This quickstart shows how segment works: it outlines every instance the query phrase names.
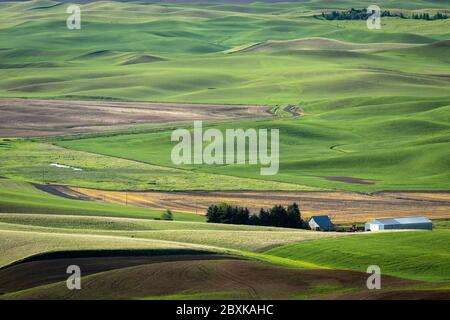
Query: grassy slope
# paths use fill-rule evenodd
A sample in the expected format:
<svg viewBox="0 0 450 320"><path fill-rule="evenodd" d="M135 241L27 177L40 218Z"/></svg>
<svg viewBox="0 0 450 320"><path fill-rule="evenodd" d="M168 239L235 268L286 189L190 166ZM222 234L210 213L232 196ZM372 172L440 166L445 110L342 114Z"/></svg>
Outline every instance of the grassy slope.
<svg viewBox="0 0 450 320"><path fill-rule="evenodd" d="M434 228L437 229L450 229L450 221L448 220L444 220L446 221L436 221L434 224Z"/></svg>
<svg viewBox="0 0 450 320"><path fill-rule="evenodd" d="M66 5L40 9L46 3L32 2L27 3L2 4L0 38L5 50L0 51L4 76L0 80L0 96L51 97L192 102L250 103L274 105L300 104L305 111L305 119L289 119L264 122L242 122L233 124L242 127L276 127L281 129L281 168L279 176L263 178L301 185L268 185L254 181L236 181L222 177L212 180L204 172L262 179L257 167L230 166L200 168L165 182L160 175L145 171L132 172L115 163L111 170L92 170L81 178L50 172L49 178L56 182L104 188L157 189L228 189L240 186L245 189L293 189L308 186L366 191L386 189L449 189L448 171L449 111L448 80L450 51L448 42L435 43L449 38L449 20L429 21L386 18L380 31L367 30L365 21L324 21L307 16L313 9L320 8L321 2L300 4L204 5L182 4L162 5L142 5L130 3L94 3L83 5L83 30L70 32L60 20ZM110 137L90 140L61 142L63 146L118 156L124 156L156 164L171 165L169 132ZM2 169L11 177L35 181L42 164L38 162L33 167L23 164ZM322 176L349 176L376 180L374 185L357 185L325 180ZM430 8L445 8L446 4L415 1L407 5L408 9ZM269 50L240 52L233 49L260 42ZM305 42L285 41L306 38L313 47L305 49ZM348 8L348 2L336 2L329 6ZM399 5L389 1L385 8L395 8ZM105 181L105 176L112 176L114 181ZM111 24L110 19L121 22Z"/></svg>
<svg viewBox="0 0 450 320"><path fill-rule="evenodd" d="M41 214L20 214L0 213L0 247L4 252L0 265L5 265L32 255L46 252L67 250L110 249L171 249L175 248L196 249L239 255L260 261L298 268L321 268L313 263L292 260L273 256L269 256L256 252L276 245L327 237L341 236L345 234L323 233L316 233L308 231L268 227L227 225L172 221L172 222L124 218L69 216Z"/></svg>
<svg viewBox="0 0 450 320"><path fill-rule="evenodd" d="M134 241L139 244L139 248L148 243L150 248L155 244L180 246L187 248L203 248L209 250L243 255L249 258L292 267L350 269L364 272L369 265L375 264L380 266L384 274L399 276L405 278L432 281L450 281L448 272L450 260L449 253L449 230L430 231L416 231L376 233L346 236L342 232L337 234L263 227L222 225L188 222L176 222L154 221L124 218L87 217L48 215L0 214L0 230L3 248L14 248L14 243L22 243L20 239L24 236L31 243L19 247L26 249L24 253L10 249L6 249L5 259L11 261L22 258L32 252L37 244L36 252L81 248L89 248L89 242L96 248L102 248L104 240L111 236L113 248L121 248L121 240L124 248L129 248ZM64 244L64 238L75 239L73 243ZM277 247L261 254L264 248L273 246ZM30 240L36 237L36 244ZM92 242L98 238L99 242Z"/></svg>
<svg viewBox="0 0 450 320"><path fill-rule="evenodd" d="M136 162L118 158L99 155L103 150L93 150L89 153L66 149L46 143L34 142L27 140L0 139L0 175L9 179L33 182L43 184L48 183L63 184L113 190L197 190L212 189L235 190L249 190L253 189L270 190L276 189L283 190L308 190L313 188L297 185L277 182L269 183L253 179L238 178L224 175L220 176L205 173L188 171ZM49 165L53 163L61 164L83 169L81 171L57 168ZM142 152L157 150L157 147L147 146ZM125 153L123 157L129 157Z"/></svg>
<svg viewBox="0 0 450 320"><path fill-rule="evenodd" d="M195 245L186 245L161 241L145 239L133 239L125 237L115 236L107 236L83 234L50 233L34 232L29 230L25 231L0 230L0 246L2 250L2 254L0 257L0 267L36 254L55 251L74 250L91 250L124 249L128 250L139 249L158 249L162 250L167 249L172 249L195 248Z"/></svg>
<svg viewBox="0 0 450 320"><path fill-rule="evenodd" d="M0 56L4 65L4 76L0 81L0 96L106 98L159 101L250 103L273 104L295 103L301 99L313 99L321 96L325 85L329 95L348 96L346 90L338 90L336 82L346 78L346 86L357 85L366 65L389 66L393 63L402 65L402 70L409 71L414 63L406 63L402 57L369 57L364 54L347 55L339 55L332 52L284 53L276 58L266 54L239 54L225 55L224 51L240 46L271 40L284 40L311 37L325 37L340 40L369 43L378 42L429 43L447 38L448 21L404 21L400 19L383 19L383 30L376 32L367 30L365 21L351 22L329 22L297 15L305 8L298 4L278 4L265 11L247 12L248 5L224 7L208 6L192 8L188 5L147 5L100 2L83 5L83 25L80 31L68 31L60 17L65 17L65 4L45 9L32 9L39 5L33 2L22 4L2 4L0 42L4 44ZM380 95L385 93L374 85L360 83L360 94ZM395 94L401 95L414 89L414 80L406 84L393 87ZM434 73L443 72L441 61L428 60L427 64ZM436 78L435 84L428 88L426 95L438 95L442 86ZM149 63L126 64L142 57ZM155 56L164 60L145 59ZM397 83L394 76L387 80Z"/></svg>
<svg viewBox="0 0 450 320"><path fill-rule="evenodd" d="M83 33L65 30L65 5L36 10L49 2L39 1L28 3L0 3L0 55L1 63L0 96L127 99L131 100L277 104L300 103L308 115L303 119L274 120L256 125L282 127L282 173L277 179L297 183L346 189L371 190L381 188L448 189L448 99L448 44L374 52L319 50L304 52L291 47L287 50L276 48L266 53L245 52L225 55L223 51L257 42L315 37L367 43L380 42L426 44L449 38L448 21L405 21L397 19L384 19L382 32L367 31L364 22L327 22L299 16L309 9L325 7L322 2L277 5L259 4L249 7L240 5L182 6L144 6L127 3L95 3L83 5ZM154 234L144 228L154 227L128 221L122 223L68 221L61 218L33 221L15 216L1 224L1 265L41 251L84 248L191 247L199 243L258 250L254 245L258 237L270 242L285 236L281 231L264 231L264 236L231 226L235 231L206 225L210 230L180 229L176 232L164 230L168 226L159 224ZM363 270L370 264L379 264L383 272L409 278L428 280L449 280L448 231L358 235L344 238L308 241L269 251L269 255L244 252L247 256L297 267L327 267ZM0 207L3 211L143 217L160 216L156 211L62 199L34 190L25 184L7 185L0 179ZM129 143L131 157L168 166L168 132L159 135L121 136L60 142L69 147L124 155L119 143ZM38 181L43 162L36 164L26 157L16 168L10 162L7 173L18 179ZM355 186L325 181L317 175L346 175L379 180L375 186ZM256 169L232 167L199 169L242 176L257 177ZM123 188L141 183L135 173L114 176ZM449 6L417 0L407 4L409 9ZM106 173L96 172L96 179L71 177L74 184L97 183ZM143 239L131 239L131 229L135 235L190 243L169 243ZM156 139L159 143L154 154L140 152ZM66 177L53 171L49 177L58 183ZM347 3L335 2L331 6L348 8ZM116 162L108 175L123 167ZM242 121L235 126L256 126ZM128 64L137 61L153 61L142 64ZM339 151L329 149L337 143ZM300 240L291 236L288 241ZM361 7L368 3L359 1Z"/></svg>
<svg viewBox="0 0 450 320"><path fill-rule="evenodd" d="M273 255L290 259L306 261L333 268L348 269L356 270L365 272L369 265L379 265L382 273L406 278L426 280L450 280L450 254L450 245L449 238L450 234L448 230L441 231L414 231L357 235L350 237L322 240L318 240L289 245L269 250L266 254Z"/></svg>
<svg viewBox="0 0 450 320"><path fill-rule="evenodd" d="M343 236L346 234L340 233L316 233L303 230L281 229L276 229L241 228L238 226L233 226L227 229L218 227L205 223L181 225L176 222L167 224L164 229L154 230L122 230L120 229L110 230L110 225L106 230L100 227L85 229L80 227L75 223L73 227L58 227L27 225L22 224L22 217L14 217L15 223L4 223L3 221L8 221L9 215L2 214L0 217L0 229L14 231L25 231L52 233L79 234L95 234L109 236L169 241L174 241L178 243L197 245L204 245L216 248L251 251L254 252L260 252L273 247L295 242L333 237ZM58 216L56 217L42 217L37 221L41 224L51 223L62 218Z"/></svg>
<svg viewBox="0 0 450 320"><path fill-rule="evenodd" d="M271 247L299 241L341 236L345 236L345 233L316 233L303 230L250 226L241 226L187 222L178 222L154 221L118 218L110 218L66 216L54 215L0 214L0 230L29 231L51 233L86 234L112 235L124 237L172 241L200 245L205 245L222 248L251 251L263 251Z"/></svg>
<svg viewBox="0 0 450 320"><path fill-rule="evenodd" d="M160 217L161 211L150 209L88 201L66 199L43 192L26 183L0 179L0 212L19 213L69 214L85 215L108 216L129 217L151 219ZM174 213L174 219L184 221L204 221L204 217L190 214L182 214Z"/></svg>
<svg viewBox="0 0 450 320"><path fill-rule="evenodd" d="M278 128L280 132L280 170L276 176L260 176L259 165L249 166L236 165L218 166L182 166L186 169L195 169L195 172L205 172L261 179L267 179L322 188L333 188L358 191L393 190L449 190L449 169L450 163L446 151L449 147L450 129L448 119L450 100L437 98L431 99L416 98L414 102L401 98L393 98L388 102L381 99L359 99L341 100L335 103L343 106L337 108L332 103L326 102L309 103L303 107L309 115L300 119L281 119L265 121L241 121L211 126L224 131L228 128ZM171 149L174 145L170 140L171 130L155 133L127 134L111 136L106 135L94 138L56 141L66 147L93 152L98 152L114 156L124 156L141 161L167 166L173 166L170 159ZM372 185L361 185L325 180L325 176L347 176L374 180ZM352 122L352 130L348 129L348 122ZM152 150L146 147L150 145L155 146Z"/></svg>

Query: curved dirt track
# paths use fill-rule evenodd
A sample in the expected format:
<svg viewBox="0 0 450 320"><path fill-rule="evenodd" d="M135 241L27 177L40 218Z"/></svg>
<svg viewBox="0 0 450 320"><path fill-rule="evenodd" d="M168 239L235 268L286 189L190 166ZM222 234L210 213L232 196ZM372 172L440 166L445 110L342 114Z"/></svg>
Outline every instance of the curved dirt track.
<svg viewBox="0 0 450 320"><path fill-rule="evenodd" d="M5 298L22 299L129 299L152 298L164 296L190 294L202 298L280 299L293 298L336 298L336 292L355 292L357 299L365 299L369 293L366 287L367 274L358 272L341 270L314 270L285 268L254 261L237 260L227 256L211 255L176 255L172 256L144 257L140 256L122 257L100 257L57 259L49 259L22 263L0 270L0 290L5 293L26 289L30 289ZM65 281L68 275L64 272L71 263L80 265L82 272L82 290L67 290ZM417 286L420 282L385 276L383 280L383 288L385 293L410 285ZM323 291L324 286L329 287L328 291Z"/></svg>
<svg viewBox="0 0 450 320"><path fill-rule="evenodd" d="M24 137L45 136L86 133L118 128L123 128L129 125L151 123L167 123L179 121L208 120L219 120L250 117L262 117L271 115L269 107L250 105L189 104L99 101L49 100L3 98L0 102L0 137L10 138L15 137Z"/></svg>

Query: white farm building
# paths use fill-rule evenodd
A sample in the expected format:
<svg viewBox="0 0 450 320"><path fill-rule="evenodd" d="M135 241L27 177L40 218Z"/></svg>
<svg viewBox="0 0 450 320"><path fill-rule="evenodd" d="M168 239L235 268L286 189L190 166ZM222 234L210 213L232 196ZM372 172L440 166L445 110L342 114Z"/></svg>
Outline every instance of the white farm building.
<svg viewBox="0 0 450 320"><path fill-rule="evenodd" d="M334 230L334 225L331 220L329 216L323 215L321 216L312 216L309 221L308 224L311 230L318 231L330 231Z"/></svg>
<svg viewBox="0 0 450 320"><path fill-rule="evenodd" d="M425 230L432 230L432 221L427 218L423 217L409 217L405 218L392 218L378 219L370 221L365 224L365 231L376 231L389 230L402 229Z"/></svg>

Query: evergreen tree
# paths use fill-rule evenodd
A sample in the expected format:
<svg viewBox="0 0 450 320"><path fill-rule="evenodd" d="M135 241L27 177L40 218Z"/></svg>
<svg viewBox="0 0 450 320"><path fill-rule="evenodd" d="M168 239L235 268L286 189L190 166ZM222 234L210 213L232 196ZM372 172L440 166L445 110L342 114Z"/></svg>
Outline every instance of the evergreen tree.
<svg viewBox="0 0 450 320"><path fill-rule="evenodd" d="M275 205L270 211L269 221L271 226L283 227L287 227L288 225L287 213L285 208L283 206L279 205Z"/></svg>
<svg viewBox="0 0 450 320"><path fill-rule="evenodd" d="M249 220L248 220L250 225L261 225L260 219L259 215L255 214L253 214L249 216Z"/></svg>
<svg viewBox="0 0 450 320"><path fill-rule="evenodd" d="M270 215L269 211L262 208L261 208L259 213L259 217L260 225L265 226L269 226L270 224Z"/></svg>
<svg viewBox="0 0 450 320"><path fill-rule="evenodd" d="M214 205L212 205L208 207L206 216L207 218L207 222L216 223L222 223L221 218L218 210L218 206Z"/></svg>
<svg viewBox="0 0 450 320"><path fill-rule="evenodd" d="M287 211L288 227L297 228L301 228L302 226L301 212L300 211L298 205L294 202L293 204L288 206Z"/></svg>

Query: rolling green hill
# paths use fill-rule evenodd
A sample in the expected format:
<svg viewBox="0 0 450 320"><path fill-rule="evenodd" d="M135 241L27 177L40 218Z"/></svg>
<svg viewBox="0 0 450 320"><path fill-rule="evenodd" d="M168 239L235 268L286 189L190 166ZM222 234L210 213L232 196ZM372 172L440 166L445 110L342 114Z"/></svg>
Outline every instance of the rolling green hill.
<svg viewBox="0 0 450 320"><path fill-rule="evenodd" d="M402 79L373 68L429 74L433 83L422 93L428 96L443 95L448 84L444 79L434 76L448 71L448 54L444 50L439 54L447 63L435 60L413 61L405 53L372 55L345 51L329 52L274 48L269 51L226 54L228 50L257 43L298 43L302 39L327 38L334 43L351 42L350 47L362 47L366 44L373 49L392 48L430 43L448 39L449 20L431 21L383 18L383 27L380 31L367 30L365 21L326 21L313 18L310 10L324 7L322 2L234 4L159 4L147 5L135 3L95 2L81 5L83 14L81 30L68 30L65 24L67 4L59 5L49 1L32 1L17 3L0 3L0 57L3 76L0 80L0 96L96 99L115 99L160 101L283 104L322 98L324 86L329 96L335 97L389 95L406 95L416 91L417 81L424 81L408 74ZM411 9L431 7L445 9L446 4L415 1L405 6ZM385 84L389 83L390 93L372 84L382 77ZM350 4L336 0L332 6L347 8ZM397 4L386 3L387 8L398 8ZM360 2L360 6L366 6L368 2ZM368 82L360 81L364 76Z"/></svg>
<svg viewBox="0 0 450 320"><path fill-rule="evenodd" d="M101 150L95 150L91 153L82 152L57 146L52 144L24 139L0 139L0 176L14 180L32 182L42 184L59 184L97 188L109 190L164 190L168 191L179 190L250 190L254 189L265 190L314 190L314 188L297 184L274 182L267 182L256 179L241 178L224 175L216 175L172 168L165 166L159 166L126 159L127 157L120 158L101 155ZM73 167L81 170L75 170L54 166L55 164ZM158 149L153 147L140 150L144 153Z"/></svg>
<svg viewBox="0 0 450 320"><path fill-rule="evenodd" d="M230 165L222 166L200 165L186 165L181 168L203 172L277 181L329 189L333 188L358 191L397 190L449 190L449 170L450 164L447 152L449 144L450 128L448 121L450 100L446 98L391 97L389 98L365 98L310 102L302 105L305 113L305 117L255 121L244 120L208 126L224 131L228 128L276 128L280 130L280 169L278 174L273 176L260 176L260 165ZM174 166L170 158L171 150L175 144L170 141L171 130L155 132L115 135L103 135L82 139L64 139L56 142L62 146L85 151L102 153L110 156L123 157L164 166ZM351 177L365 180L364 184L332 180L332 177ZM186 129L193 126L185 125Z"/></svg>
<svg viewBox="0 0 450 320"><path fill-rule="evenodd" d="M184 190L347 190L370 193L382 190L450 190L450 40L450 19L432 21L382 17L382 30L368 30L364 20L328 21L313 16L323 10L361 8L373 4L371 0L243 1L232 0L176 1L86 1L82 5L82 30L67 30L66 23L68 1L37 0L0 3L0 99L13 97L84 100L112 100L266 105L272 107L273 117L205 122L204 128L280 129L280 172L274 176L260 176L260 166L234 165L210 166L172 164L170 134L174 128L192 128L192 122L134 126L120 131L71 136L24 139L0 136L0 298L134 298L138 299L217 298L334 298L344 294L363 294L358 298L372 298L365 285L367 266L379 265L383 274L381 297L446 297L450 288L449 221L435 223L437 230L351 234L340 232L321 232L267 227L207 224L202 216L174 212L174 221L159 221L160 210L64 198L39 189L32 185L56 184L113 190L179 191ZM380 3L381 9L404 13L450 11L450 2L435 0L387 1ZM65 264L90 253L83 261L94 270L85 276L87 291L67 292L61 273ZM184 256L200 251L207 254L209 259ZM20 279L11 285L11 273ZM155 260L146 260L151 252L155 253ZM51 253L68 259L52 259Z"/></svg>
<svg viewBox="0 0 450 320"><path fill-rule="evenodd" d="M448 238L450 234L449 230L386 232L363 234L352 234L328 232L319 232L270 227L224 225L177 221L172 222L116 217L34 214L16 214L0 213L0 243L5 252L0 263L4 265L37 253L66 250L109 249L157 249L164 250L181 248L231 254L250 259L297 268L318 269L345 269L365 272L369 265L380 265L383 274L426 281L440 281L444 284L449 281L448 268L450 263ZM18 243L22 244L20 250L13 250Z"/></svg>
<svg viewBox="0 0 450 320"><path fill-rule="evenodd" d="M49 170L49 182L113 189L157 190L218 189L292 190L321 188L363 191L392 190L449 190L448 149L450 129L448 123L450 99L448 92L450 66L449 19L431 21L382 17L382 30L368 30L365 21L326 21L312 16L320 8L350 8L348 1L336 1L328 5L321 1L292 2L272 4L268 2L245 4L223 2L202 4L187 3L151 4L108 2L90 2L82 5L82 30L67 30L65 26L65 4L58 5L50 1L32 1L21 3L1 3L0 24L1 62L0 97L35 97L77 99L105 99L271 105L276 107L278 118L264 121L243 121L216 125L217 128L234 127L279 128L281 136L281 167L277 177L262 177L271 183L260 182L259 168L235 165L216 167L182 167L183 171L171 170L169 130L156 133L152 130L140 134L101 136L90 139L57 141L59 146L146 162L160 167L140 165L140 171L123 170L125 163L114 160L109 171L91 167L89 173L64 175ZM37 182L44 164L36 160L33 165L9 163L0 170L2 176ZM448 10L448 5L438 1L415 1L402 5L388 0L383 8L410 14L412 10ZM299 106L304 110L301 118L289 118L283 108L288 104ZM49 149L48 145L29 144L21 149L37 160L31 150ZM370 183L359 184L334 181L333 177L359 178ZM351 7L365 7L368 1L352 1ZM70 152L49 148L62 155ZM15 157L17 153L3 153L7 157ZM223 174L219 180L210 174ZM254 179L239 180L230 176Z"/></svg>
<svg viewBox="0 0 450 320"><path fill-rule="evenodd" d="M299 243L273 249L266 252L268 254L290 259L306 261L333 268L357 270L365 272L369 265L376 265L380 266L382 274L393 275L406 278L438 281L449 280L450 256L450 245L448 241L449 231L425 231L367 234L335 239L317 240Z"/></svg>
<svg viewBox="0 0 450 320"><path fill-rule="evenodd" d="M214 224L201 222L187 221L188 218L171 221L157 221L149 219L119 218L110 213L109 217L70 215L44 214L19 214L1 213L0 218L0 229L7 231L44 233L49 234L70 234L74 235L79 234L109 236L117 236L127 238L134 238L176 242L201 246L210 246L210 250L214 248L241 250L259 252L266 250L270 247L301 241L343 236L347 236L349 234L332 232L328 233L318 233L305 230L269 227Z"/></svg>
<svg viewBox="0 0 450 320"><path fill-rule="evenodd" d="M17 213L65 214L89 215L104 216L112 216L142 218L149 219L160 218L162 212L157 210L121 205L117 205L99 202L88 201L67 199L44 192L27 183L0 179L0 212ZM174 219L184 221L204 221L204 217L190 214L182 214L174 213Z"/></svg>
<svg viewBox="0 0 450 320"><path fill-rule="evenodd" d="M141 249L156 250L184 249L188 247L196 247L193 245L188 246L181 244L172 243L165 241L160 241L144 239L133 239L129 237L111 236L104 236L84 234L48 233L25 231L18 231L0 230L0 245L3 253L0 259L0 266L3 267L10 264L35 255L56 251L99 250L110 250L114 249L133 250Z"/></svg>

